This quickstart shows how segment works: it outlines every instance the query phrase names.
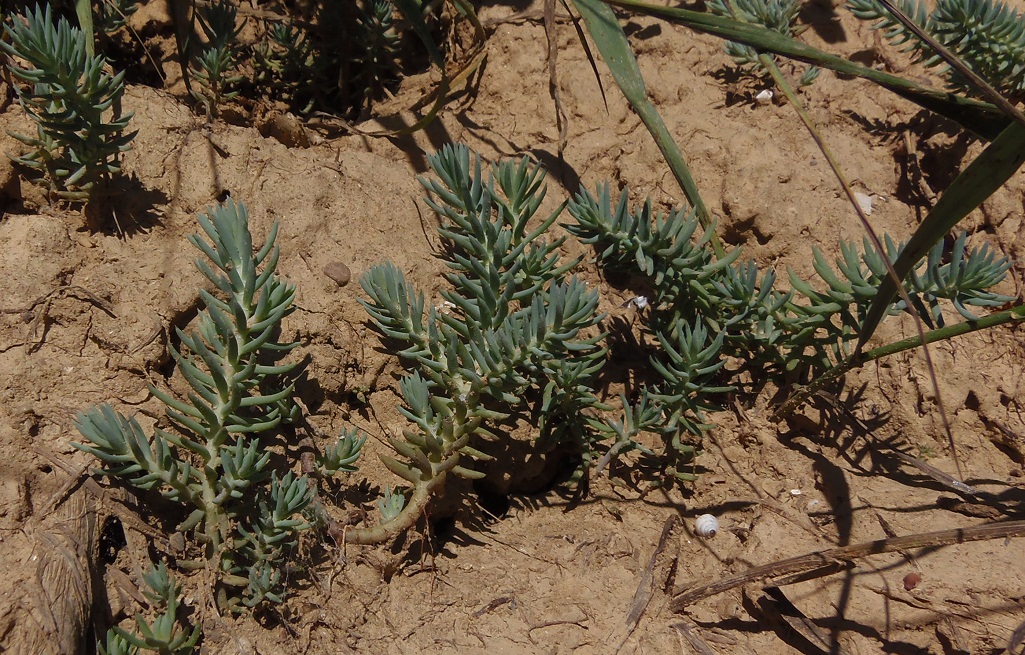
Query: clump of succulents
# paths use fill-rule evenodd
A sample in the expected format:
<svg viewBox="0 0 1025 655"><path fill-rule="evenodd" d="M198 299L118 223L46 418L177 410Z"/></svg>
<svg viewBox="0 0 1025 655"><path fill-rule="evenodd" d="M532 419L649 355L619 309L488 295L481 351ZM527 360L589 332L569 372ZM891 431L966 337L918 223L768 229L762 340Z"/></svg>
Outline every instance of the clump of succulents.
<svg viewBox="0 0 1025 655"><path fill-rule="evenodd" d="M297 364L280 362L297 344L276 341L282 319L294 309L295 288L277 275L276 223L262 248L254 251L245 205L229 201L198 217L206 239L196 234L189 239L207 259L196 260L197 267L214 285L216 292L200 291L205 307L193 332L177 331L181 346L170 351L189 390L184 401L155 386L152 391L167 407L168 429L158 428L149 435L134 418L124 416L106 404L80 414L75 424L86 441L75 446L98 457L103 467L98 472L145 490L157 491L188 509L187 517L175 528L194 537L203 548L204 561L217 571L219 601L225 608L253 607L265 601L281 602L284 592L284 568L295 547L300 532L311 527L312 486L305 476L272 467L271 450L278 425L295 420L299 411L292 400ZM320 462L325 474L351 470L365 440L350 430L326 451Z"/></svg>
<svg viewBox="0 0 1025 655"><path fill-rule="evenodd" d="M916 0L897 0L896 6L925 32L963 61L970 68L997 90L1011 98L1020 100L1025 94L1025 14L999 0L938 0L930 12L927 3ZM975 88L963 75L952 69L922 40L875 0L848 0L848 6L854 15L863 20L874 21L873 28L884 30L885 37L893 44L902 46L928 67L938 67L952 89L975 94Z"/></svg>
<svg viewBox="0 0 1025 655"><path fill-rule="evenodd" d="M109 74L103 69L108 64L102 55L90 55L91 34L86 34L63 18L55 23L51 7L37 7L25 16L11 16L4 24L4 39L0 41L0 48L9 56L8 69L14 77L26 84L16 88L20 104L37 125L36 136L13 134L17 139L32 149L29 153L13 158L15 162L39 173L47 182L52 194L65 199L87 201L94 197L97 187L120 172L120 155L127 150L136 133L126 131L132 114L119 114L120 101L124 91L123 73Z"/></svg>

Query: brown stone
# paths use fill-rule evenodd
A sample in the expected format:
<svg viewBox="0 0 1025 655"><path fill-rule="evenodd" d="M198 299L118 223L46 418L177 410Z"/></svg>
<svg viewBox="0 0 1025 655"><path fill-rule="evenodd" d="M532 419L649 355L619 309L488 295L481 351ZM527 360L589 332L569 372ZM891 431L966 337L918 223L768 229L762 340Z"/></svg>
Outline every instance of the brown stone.
<svg viewBox="0 0 1025 655"><path fill-rule="evenodd" d="M325 266L323 270L324 274L337 283L341 287L347 286L351 278L351 273L348 267L344 264L340 262L331 262Z"/></svg>
<svg viewBox="0 0 1025 655"><path fill-rule="evenodd" d="M903 585L906 591L910 591L916 588L921 581L921 575L916 572L911 572L904 576L903 581Z"/></svg>

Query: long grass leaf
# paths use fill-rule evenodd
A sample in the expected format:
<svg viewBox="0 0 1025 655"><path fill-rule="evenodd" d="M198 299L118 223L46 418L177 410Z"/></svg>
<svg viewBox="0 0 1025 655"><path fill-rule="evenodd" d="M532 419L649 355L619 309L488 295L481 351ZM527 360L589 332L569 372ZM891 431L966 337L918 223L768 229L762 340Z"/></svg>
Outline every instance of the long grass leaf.
<svg viewBox="0 0 1025 655"><path fill-rule="evenodd" d="M596 46L618 85L653 137L702 224L707 229L712 223L711 217L703 202L683 155L657 110L648 97L644 81L628 40L612 9L601 0L573 0ZM718 256L722 256L722 249L717 239L712 241Z"/></svg>
<svg viewBox="0 0 1025 655"><path fill-rule="evenodd" d="M1017 123L1012 123L953 181L917 229L899 258L894 263L895 274L902 280L927 253L934 244L941 239L960 221L1000 188L1025 162L1025 127ZM896 283L888 275L883 281L869 309L858 343L859 350L872 335L897 293Z"/></svg>
<svg viewBox="0 0 1025 655"><path fill-rule="evenodd" d="M748 45L762 51L766 51L848 75L856 76L873 82L920 106L950 119L988 140L995 137L1011 122L1004 114L991 104L954 95L944 91L927 87L894 75L859 65L852 61L830 54L761 26L711 14L650 4L639 0L604 0L607 4L623 8L640 14L658 17L691 29Z"/></svg>
<svg viewBox="0 0 1025 655"><path fill-rule="evenodd" d="M190 41L195 29L196 12L193 0L169 0L170 13L175 32L176 56L181 71L182 77L187 93L191 98L194 94L189 69L189 55Z"/></svg>
<svg viewBox="0 0 1025 655"><path fill-rule="evenodd" d="M75 0L75 9L81 31L85 40L86 50L87 54L90 58L95 56L95 48L93 18L91 4L90 0Z"/></svg>
<svg viewBox="0 0 1025 655"><path fill-rule="evenodd" d="M422 5L414 0L394 0L395 6L410 25L426 49L433 65L437 66L444 74L445 62L424 20Z"/></svg>
<svg viewBox="0 0 1025 655"><path fill-rule="evenodd" d="M981 95L1025 127L1025 116L1009 101L1005 98L984 79L974 71L957 56L921 27L890 0L878 0L908 31L915 34L918 39L926 44L952 68L969 81Z"/></svg>

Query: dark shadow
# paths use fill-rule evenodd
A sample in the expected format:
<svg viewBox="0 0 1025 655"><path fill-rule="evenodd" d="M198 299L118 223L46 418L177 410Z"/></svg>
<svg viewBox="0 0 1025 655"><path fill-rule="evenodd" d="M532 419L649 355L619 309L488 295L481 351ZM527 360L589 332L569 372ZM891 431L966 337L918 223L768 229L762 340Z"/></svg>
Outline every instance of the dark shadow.
<svg viewBox="0 0 1025 655"><path fill-rule="evenodd" d="M425 526L424 531L413 544L407 544L403 559L404 565L415 564L427 558L443 557L454 560L458 555L451 549L452 545L460 548L488 546L488 542L478 538L483 535L493 534L491 527L493 520L487 521L480 511L464 506L454 513L442 516L430 515L420 520L420 525Z"/></svg>
<svg viewBox="0 0 1025 655"><path fill-rule="evenodd" d="M112 515L107 517L103 525L100 536L98 550L100 562L105 565L113 564L116 560L119 552L127 545L127 541L123 526L120 520L116 516Z"/></svg>
<svg viewBox="0 0 1025 655"><path fill-rule="evenodd" d="M801 620L803 616L789 601L783 603L771 598L767 589L765 594L757 596L757 600L747 593L743 594L743 607L751 616L759 617L759 624L768 628L775 632L779 639L796 651L805 655L823 655L826 651L811 641L800 632L790 626L786 618Z"/></svg>
<svg viewBox="0 0 1025 655"><path fill-rule="evenodd" d="M385 490L378 485L373 485L368 481L364 479L356 483L344 476L337 476L322 481L319 491L322 500L330 507L332 506L337 509L348 508L362 508L367 512L376 511L376 501L382 497Z"/></svg>
<svg viewBox="0 0 1025 655"><path fill-rule="evenodd" d="M846 58L851 61L866 67L871 68L880 63L879 53L873 48L868 48L854 52ZM857 79L854 75L842 73L834 71L837 76L846 80Z"/></svg>
<svg viewBox="0 0 1025 655"><path fill-rule="evenodd" d="M196 319L203 304L201 297L197 293L190 303L170 317L169 322L165 327L167 339L167 346L177 352L182 352L181 338L178 333L179 329L187 333L187 326ZM165 382L173 377L179 362L173 357L167 357L165 362L157 368L156 372L164 378Z"/></svg>
<svg viewBox="0 0 1025 655"><path fill-rule="evenodd" d="M757 93L764 89L771 89L773 84L758 79L736 65L728 65L712 71L711 76L721 84L725 92L724 103L727 108L739 105L754 105Z"/></svg>
<svg viewBox="0 0 1025 655"><path fill-rule="evenodd" d="M972 655L968 650L963 649L952 642L950 638L941 630L937 630L936 632L939 643L943 650L944 655Z"/></svg>
<svg viewBox="0 0 1025 655"><path fill-rule="evenodd" d="M933 200L924 195L926 188L934 197L946 189L958 174L970 146L976 141L976 137L956 123L934 113L922 110L906 121L892 122L867 118L847 109L844 114L868 133L882 142L902 145L907 134L913 135L912 143L916 151L908 154L906 146L895 148L895 161L901 171L895 196L902 201L913 206L926 207L931 205ZM943 136L939 143L932 140L935 136Z"/></svg>
<svg viewBox="0 0 1025 655"><path fill-rule="evenodd" d="M533 148L526 150L534 159L538 161L551 176L557 179L571 196L582 190L582 182L580 176L576 169L557 154L545 149Z"/></svg>
<svg viewBox="0 0 1025 655"><path fill-rule="evenodd" d="M110 35L98 29L94 32L97 39L97 52L103 54L117 71L125 71L125 83L142 85L158 89L164 89L166 78L158 63L166 58L162 46L168 42L160 37L167 37L173 41L173 30L168 28L163 30L163 35L157 28L159 21L153 21L146 24L141 32L128 32L122 29L118 34Z"/></svg>
<svg viewBox="0 0 1025 655"><path fill-rule="evenodd" d="M640 343L637 338L634 324L643 321L641 317L631 314L609 316L599 326L607 332L606 343L608 353L599 383L601 391L606 395L610 394L611 385L621 382L624 386L623 392L629 401L636 401L642 387L661 381L657 373L651 366L639 366L638 362L647 362L651 354L650 350Z"/></svg>
<svg viewBox="0 0 1025 655"><path fill-rule="evenodd" d="M802 4L798 15L800 23L807 25L824 41L829 44L833 44L848 41L847 36L840 21L840 17L833 3L826 0L815 0Z"/></svg>
<svg viewBox="0 0 1025 655"><path fill-rule="evenodd" d="M965 481L969 487L988 486L1004 486L1003 490L997 493L976 489L961 489L936 477L914 463L915 458L899 435L883 438L876 435L876 431L888 421L890 413L878 410L866 419L855 416L850 408L861 402L865 387L852 392L839 406L819 398L814 404L821 411L819 424L810 430L805 426L791 424L792 430L781 436L781 441L813 460L813 464L825 481L827 464L822 462L822 457L792 438L809 434L822 434L821 442L831 444L850 466L852 475L863 477L883 475L906 486L931 490L941 494L936 503L939 508L973 517L1015 519L1025 517L1025 490L996 479L973 479ZM931 505L924 507L895 507L879 508L896 513L914 513L935 507Z"/></svg>
<svg viewBox="0 0 1025 655"><path fill-rule="evenodd" d="M478 480L473 481L473 489L476 495L477 503L485 515L485 522L496 522L502 520L507 516L511 506L510 498L508 494L495 490L492 485L487 484L483 478Z"/></svg>
<svg viewBox="0 0 1025 655"><path fill-rule="evenodd" d="M104 233L127 237L148 232L161 223L155 209L159 206L169 203L169 197L160 190L147 188L136 175L115 177L100 189L100 195L86 207L87 217L92 210L98 212L94 224L99 226Z"/></svg>
<svg viewBox="0 0 1025 655"><path fill-rule="evenodd" d="M138 233L146 233L161 225L160 217L157 213L157 207L167 204L170 200L165 193L157 189L148 189L138 177L134 175L115 177L110 186L112 196L109 200L116 209L111 208L117 222L115 230L118 224L126 237Z"/></svg>
<svg viewBox="0 0 1025 655"><path fill-rule="evenodd" d="M530 8L533 3L531 0L506 0L502 1L498 0L484 0L477 5L482 9L486 7L508 7L512 9L517 13L525 11Z"/></svg>
<svg viewBox="0 0 1025 655"><path fill-rule="evenodd" d="M936 128L929 136L941 132L954 137L952 143L940 145L933 144L921 137L919 141L920 161L921 172L928 186L936 192L946 190L958 175L969 148L976 138L955 124L946 120L937 122Z"/></svg>
<svg viewBox="0 0 1025 655"><path fill-rule="evenodd" d="M845 618L830 617L825 619L807 618L778 588L768 588L766 593L758 598L756 603L745 594L744 608L754 616L766 617L766 621L783 641L796 650L807 655L837 654L842 652L838 638L841 632L855 632L880 643L880 652L898 655L924 655L932 651L910 643L893 641L874 628ZM830 630L830 647L828 651L815 644L791 627L787 618L799 621L808 621L818 627Z"/></svg>
<svg viewBox="0 0 1025 655"><path fill-rule="evenodd" d="M428 171L427 154L416 142L414 135L410 134L396 134L385 137L405 154L411 168L418 174ZM444 146L453 142L452 136L441 121L433 120L417 133L426 136L434 151L440 150ZM385 130L399 132L408 130L415 123L408 120L407 116L397 114L391 116L377 117L376 122ZM363 136L363 140L369 148L369 137Z"/></svg>
<svg viewBox="0 0 1025 655"><path fill-rule="evenodd" d="M831 510L837 534L837 546L849 546L853 527L852 499L850 487L844 475L843 469L822 454L803 444L803 438L795 438L793 434L781 435L781 443L800 453L812 462L813 470L817 473L821 480L818 486Z"/></svg>
<svg viewBox="0 0 1025 655"><path fill-rule="evenodd" d="M660 23L654 23L648 26L643 26L633 21L629 21L623 26L623 30L627 37L637 40L645 40L662 35L662 28Z"/></svg>

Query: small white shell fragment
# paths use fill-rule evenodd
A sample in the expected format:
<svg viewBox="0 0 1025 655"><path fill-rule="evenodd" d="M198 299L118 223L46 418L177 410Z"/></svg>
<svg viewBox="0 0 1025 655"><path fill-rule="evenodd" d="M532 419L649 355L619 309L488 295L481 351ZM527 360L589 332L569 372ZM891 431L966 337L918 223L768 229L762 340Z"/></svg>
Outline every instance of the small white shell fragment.
<svg viewBox="0 0 1025 655"><path fill-rule="evenodd" d="M755 96L755 100L756 104L762 106L766 105L770 103L773 97L773 93L770 89L766 89L761 91Z"/></svg>
<svg viewBox="0 0 1025 655"><path fill-rule="evenodd" d="M710 514L703 514L695 519L695 530L698 535L704 538L711 538L715 536L719 530L719 524L717 518Z"/></svg>
<svg viewBox="0 0 1025 655"><path fill-rule="evenodd" d="M871 216L873 209L873 204L871 196L857 191L856 190L853 194L857 203L866 216Z"/></svg>
<svg viewBox="0 0 1025 655"><path fill-rule="evenodd" d="M619 306L624 308L632 306L641 311L649 305L648 299L644 296L636 296L627 300Z"/></svg>

